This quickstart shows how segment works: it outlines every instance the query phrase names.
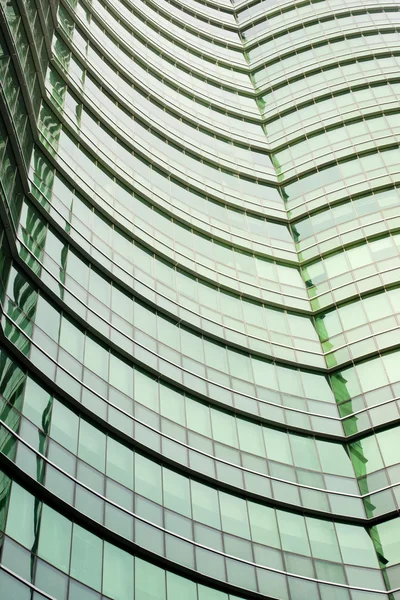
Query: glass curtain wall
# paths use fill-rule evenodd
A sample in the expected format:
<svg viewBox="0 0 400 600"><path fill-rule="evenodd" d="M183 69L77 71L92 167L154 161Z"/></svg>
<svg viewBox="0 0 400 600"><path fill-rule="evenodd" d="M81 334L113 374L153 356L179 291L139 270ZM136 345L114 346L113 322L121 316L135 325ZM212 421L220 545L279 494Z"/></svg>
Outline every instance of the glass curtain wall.
<svg viewBox="0 0 400 600"><path fill-rule="evenodd" d="M0 1L0 597L27 600L400 600L400 366L400 250L399 107L400 7L397 0L11 0Z"/></svg>

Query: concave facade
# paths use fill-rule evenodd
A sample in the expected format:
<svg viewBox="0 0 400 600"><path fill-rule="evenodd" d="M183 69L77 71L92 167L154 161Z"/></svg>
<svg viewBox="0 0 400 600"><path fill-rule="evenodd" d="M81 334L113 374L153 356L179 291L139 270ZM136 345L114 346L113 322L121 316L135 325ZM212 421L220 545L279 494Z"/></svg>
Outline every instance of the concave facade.
<svg viewBox="0 0 400 600"><path fill-rule="evenodd" d="M219 0L0 0L0 296L1 300L0 357L0 598L10 600L237 600L269 598L283 600L400 600L400 404L400 199L399 182L400 6L398 0L233 1Z"/></svg>

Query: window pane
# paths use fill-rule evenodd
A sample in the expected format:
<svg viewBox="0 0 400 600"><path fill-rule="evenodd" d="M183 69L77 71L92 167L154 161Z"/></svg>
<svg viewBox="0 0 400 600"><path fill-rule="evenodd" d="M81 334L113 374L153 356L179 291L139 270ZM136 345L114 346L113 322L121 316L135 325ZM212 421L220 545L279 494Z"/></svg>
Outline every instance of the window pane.
<svg viewBox="0 0 400 600"><path fill-rule="evenodd" d="M222 524L223 531L242 537L249 538L250 534L248 520L247 508L245 500L230 495L222 492L219 495L220 499Z"/></svg>
<svg viewBox="0 0 400 600"><path fill-rule="evenodd" d="M217 491L207 486L192 480L191 485L192 496L193 514L193 518L197 521L209 525L218 529L221 527L220 514Z"/></svg>
<svg viewBox="0 0 400 600"><path fill-rule="evenodd" d="M134 453L128 448L119 443L109 436L107 439L107 466L106 471L108 476L114 479L130 489L133 489L133 465Z"/></svg>
<svg viewBox="0 0 400 600"><path fill-rule="evenodd" d="M6 531L8 535L29 549L33 546L36 540L35 529L35 524L38 520L35 517L40 509L40 503L35 505L35 498L25 490L13 481L11 492Z"/></svg>
<svg viewBox="0 0 400 600"><path fill-rule="evenodd" d="M197 600L197 595L196 584L189 580L174 574L175 573L167 572L167 596L168 600Z"/></svg>
<svg viewBox="0 0 400 600"><path fill-rule="evenodd" d="M56 399L53 404L51 430L51 437L73 453L76 455L77 447L79 420L78 416L58 401Z"/></svg>
<svg viewBox="0 0 400 600"><path fill-rule="evenodd" d="M71 576L77 579L83 583L97 590L101 590L102 570L102 540L74 523L71 562Z"/></svg>
<svg viewBox="0 0 400 600"><path fill-rule="evenodd" d="M67 573L69 569L70 550L72 525L71 521L61 515L46 505L44 504L41 518L40 535L38 553L42 558L46 560L59 569Z"/></svg>
<svg viewBox="0 0 400 600"><path fill-rule="evenodd" d="M122 360L111 353L110 358L110 384L120 390L131 398L133 397L133 370L132 366Z"/></svg>
<svg viewBox="0 0 400 600"><path fill-rule="evenodd" d="M282 511L277 511L278 522L281 535L282 545L283 550L297 553L309 556L310 552L309 545L307 539L307 534L304 519L302 516Z"/></svg>
<svg viewBox="0 0 400 600"><path fill-rule="evenodd" d="M79 437L79 441L78 456L96 468L103 472L105 469L105 449L106 437L104 433L100 431L95 427L91 425L85 420L81 419Z"/></svg>
<svg viewBox="0 0 400 600"><path fill-rule="evenodd" d="M166 596L165 583L165 571L140 559L135 558L135 600L165 600Z"/></svg>
<svg viewBox="0 0 400 600"><path fill-rule="evenodd" d="M274 509L257 504L253 502L249 502L248 504L251 532L253 541L269 546L280 548L280 543L278 530L275 513Z"/></svg>
<svg viewBox="0 0 400 600"><path fill-rule="evenodd" d="M191 516L190 496L189 487L189 482L188 478L178 474L168 469L163 468L164 496L164 505L168 508L189 517Z"/></svg>
<svg viewBox="0 0 400 600"><path fill-rule="evenodd" d="M132 600L134 592L134 561L133 556L111 544L104 542L104 561L103 584L103 593L109 596L115 600Z"/></svg>
<svg viewBox="0 0 400 600"><path fill-rule="evenodd" d="M136 492L162 505L162 493L161 470L161 466L145 458L139 454L135 454L135 486Z"/></svg>

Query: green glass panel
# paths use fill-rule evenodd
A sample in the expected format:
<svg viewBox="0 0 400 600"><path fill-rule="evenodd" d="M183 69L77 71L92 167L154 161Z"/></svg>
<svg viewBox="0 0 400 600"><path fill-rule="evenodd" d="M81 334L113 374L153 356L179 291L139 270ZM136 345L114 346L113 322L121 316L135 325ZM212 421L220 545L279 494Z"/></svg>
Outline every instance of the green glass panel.
<svg viewBox="0 0 400 600"><path fill-rule="evenodd" d="M102 578L102 558L103 544L101 539L74 523L72 543L71 566L70 572L72 577L77 579L86 585L100 591Z"/></svg>
<svg viewBox="0 0 400 600"><path fill-rule="evenodd" d="M60 345L75 358L82 363L83 361L84 333L74 324L66 317L64 317L61 324L60 341Z"/></svg>
<svg viewBox="0 0 400 600"><path fill-rule="evenodd" d="M192 496L193 516L195 520L208 525L212 527L219 528L221 527L220 515L217 491L210 487L192 480L191 485Z"/></svg>
<svg viewBox="0 0 400 600"><path fill-rule="evenodd" d="M138 558L135 558L135 600L166 600L166 590L165 571L157 567Z"/></svg>
<svg viewBox="0 0 400 600"><path fill-rule="evenodd" d="M136 492L162 505L162 491L161 470L161 466L151 461L136 453L135 456L135 488Z"/></svg>
<svg viewBox="0 0 400 600"><path fill-rule="evenodd" d="M79 417L73 412L56 399L53 404L51 430L51 437L73 453L77 454L78 433L79 423Z"/></svg>
<svg viewBox="0 0 400 600"><path fill-rule="evenodd" d="M158 404L158 388L157 381L149 376L145 375L142 371L135 369L134 378L135 396L135 400L153 410L157 411L157 413L159 409Z"/></svg>
<svg viewBox="0 0 400 600"><path fill-rule="evenodd" d="M107 457L106 472L108 476L114 479L130 489L133 489L133 466L134 456L133 451L119 443L111 437L107 437Z"/></svg>
<svg viewBox="0 0 400 600"><path fill-rule="evenodd" d="M133 556L111 544L104 542L104 559L103 582L103 594L107 595L116 600L133 600L134 594L134 560Z"/></svg>
<svg viewBox="0 0 400 600"><path fill-rule="evenodd" d="M109 353L107 348L101 345L89 336L86 336L84 365L87 367L100 377L106 380L108 379L108 373Z"/></svg>
<svg viewBox="0 0 400 600"><path fill-rule="evenodd" d="M333 523L326 521L319 520L307 517L306 522L311 547L312 555L317 558L340 562L341 561L341 557L335 530Z"/></svg>
<svg viewBox="0 0 400 600"><path fill-rule="evenodd" d="M52 396L31 378L27 378L24 397L23 414L36 425L46 431L48 430L48 423L51 414Z"/></svg>
<svg viewBox="0 0 400 600"><path fill-rule="evenodd" d="M117 357L112 353L110 355L110 375L109 380L110 384L120 390L124 393L131 398L133 397L133 369L131 365Z"/></svg>
<svg viewBox="0 0 400 600"><path fill-rule="evenodd" d="M10 502L7 520L6 533L24 546L29 549L33 548L37 540L37 530L39 522L40 510L41 506L39 502L35 501L35 498L19 485L13 482L11 490Z"/></svg>
<svg viewBox="0 0 400 600"><path fill-rule="evenodd" d="M282 511L277 511L278 523L281 536L283 550L300 554L306 556L310 556L310 552L304 517L302 516Z"/></svg>
<svg viewBox="0 0 400 600"><path fill-rule="evenodd" d="M6 476L7 475L0 470L0 532L5 531L6 520L7 516L8 504L10 496L11 484L11 480Z"/></svg>
<svg viewBox="0 0 400 600"><path fill-rule="evenodd" d="M197 593L196 584L189 580L170 572L167 572L167 600L197 600Z"/></svg>
<svg viewBox="0 0 400 600"><path fill-rule="evenodd" d="M393 519L391 520L377 525L379 540L381 547L376 549L382 552L383 560L382 562L389 567L400 562L400 519Z"/></svg>
<svg viewBox="0 0 400 600"><path fill-rule="evenodd" d="M7 573L3 571L0 571L0 589L2 593L7 600L31 600L31 595L30 588Z"/></svg>
<svg viewBox="0 0 400 600"><path fill-rule="evenodd" d="M272 508L260 505L253 502L249 502L248 505L252 540L259 543L267 546L271 546L276 548L280 548L280 541L275 512Z"/></svg>
<svg viewBox="0 0 400 600"><path fill-rule="evenodd" d="M67 573L69 570L70 550L71 542L72 522L46 505L44 505L42 511L38 555L59 569Z"/></svg>
<svg viewBox="0 0 400 600"><path fill-rule="evenodd" d="M336 523L336 529L343 561L348 564L379 568L377 558L371 539L370 539L366 530L358 526L349 525L340 523Z"/></svg>
<svg viewBox="0 0 400 600"><path fill-rule="evenodd" d="M186 477L178 474L166 468L163 468L164 500L164 505L172 510L176 511L187 517L191 517L191 505L190 496L189 479Z"/></svg>
<svg viewBox="0 0 400 600"><path fill-rule="evenodd" d="M104 472L105 468L106 437L104 433L86 421L82 419L80 421L78 456L99 470Z"/></svg>
<svg viewBox="0 0 400 600"><path fill-rule="evenodd" d="M250 537L249 523L248 521L247 504L245 500L230 495L223 492L219 493L221 511L222 527L224 531L246 538Z"/></svg>
<svg viewBox="0 0 400 600"><path fill-rule="evenodd" d="M227 594L218 590L207 587L202 585L198 585L198 600L228 600Z"/></svg>

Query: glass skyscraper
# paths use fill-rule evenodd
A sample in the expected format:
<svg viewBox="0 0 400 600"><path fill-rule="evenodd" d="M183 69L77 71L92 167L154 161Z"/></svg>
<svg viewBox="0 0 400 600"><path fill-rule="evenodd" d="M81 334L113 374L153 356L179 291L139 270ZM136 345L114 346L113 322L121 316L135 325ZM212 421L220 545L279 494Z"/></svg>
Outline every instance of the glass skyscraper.
<svg viewBox="0 0 400 600"><path fill-rule="evenodd" d="M0 600L400 600L400 152L400 0L0 0L0 415Z"/></svg>

